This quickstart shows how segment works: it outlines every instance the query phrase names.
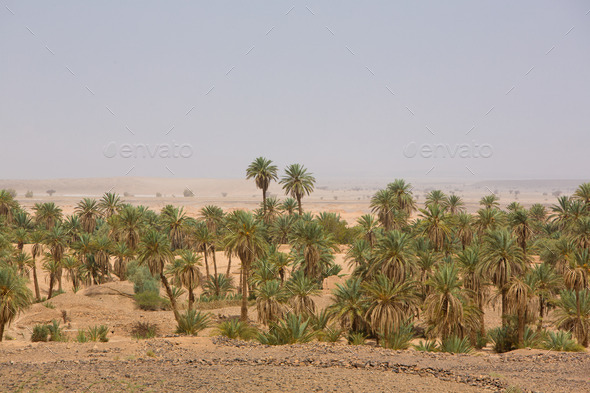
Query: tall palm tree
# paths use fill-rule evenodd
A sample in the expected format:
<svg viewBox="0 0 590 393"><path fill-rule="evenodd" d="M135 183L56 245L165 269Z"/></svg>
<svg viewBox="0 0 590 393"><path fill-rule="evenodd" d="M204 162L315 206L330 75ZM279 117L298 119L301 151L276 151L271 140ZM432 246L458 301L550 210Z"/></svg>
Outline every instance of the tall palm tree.
<svg viewBox="0 0 590 393"><path fill-rule="evenodd" d="M463 212L465 209L465 204L460 196L454 195L456 194L451 194L442 202L442 206L452 215L454 215Z"/></svg>
<svg viewBox="0 0 590 393"><path fill-rule="evenodd" d="M135 251L139 245L141 232L143 227L142 222L145 214L138 208L130 206L125 206L115 218L114 225L116 229L115 230L118 239L125 242L130 250Z"/></svg>
<svg viewBox="0 0 590 393"><path fill-rule="evenodd" d="M456 217L454 221L455 227L455 233L457 237L461 243L463 250L470 245L474 237L474 229L473 227L474 223L473 216L470 214L462 212L455 216Z"/></svg>
<svg viewBox="0 0 590 393"><path fill-rule="evenodd" d="M361 216L361 217L357 219L357 223L362 230L362 235L367 241L371 248L374 247L376 241L376 237L377 223L374 217L370 214L366 214Z"/></svg>
<svg viewBox="0 0 590 393"><path fill-rule="evenodd" d="M509 221L512 228L513 232L517 239L517 241L522 250L525 255L527 254L527 243L531 238L533 234L531 226L531 220L527 211L523 209L517 209L509 214Z"/></svg>
<svg viewBox="0 0 590 393"><path fill-rule="evenodd" d="M26 278L19 276L12 267L5 266L0 266L0 342L4 339L4 334L5 326L11 323L18 314L28 307L32 300L32 294L28 287Z"/></svg>
<svg viewBox="0 0 590 393"><path fill-rule="evenodd" d="M479 248L475 245L464 250L457 257L458 266L463 280L463 284L464 288L470 291L471 295L480 315L480 333L483 338L485 335L484 312L484 306L487 299L487 283L485 279L483 261L480 254Z"/></svg>
<svg viewBox="0 0 590 393"><path fill-rule="evenodd" d="M496 208L487 208L483 209L479 209L476 216L475 225L478 231L479 235L483 235L486 232L490 230L495 230L501 227L504 223L504 213Z"/></svg>
<svg viewBox="0 0 590 393"><path fill-rule="evenodd" d="M523 278L515 276L509 280L506 296L508 303L508 310L517 317L517 334L518 346L521 347L524 342L524 335L529 304L530 300L534 295L533 290Z"/></svg>
<svg viewBox="0 0 590 393"><path fill-rule="evenodd" d="M189 224L193 219L187 216L183 207L178 208L171 205L167 205L161 211L160 218L164 227L168 234L172 249L174 250L185 247L186 239L189 231Z"/></svg>
<svg viewBox="0 0 590 393"><path fill-rule="evenodd" d="M372 331L383 336L389 336L391 332L397 329L417 311L418 304L417 287L416 283L411 281L400 282L396 282L386 277L385 275L379 274L374 279L363 284L362 287L366 297L367 307L365 317L370 326Z"/></svg>
<svg viewBox="0 0 590 393"><path fill-rule="evenodd" d="M195 300L194 293L194 289L197 288L200 282L200 275L199 268L202 264L201 262L202 258L201 256L189 250L181 250L179 254L180 258L174 260L172 264L167 271L167 273L173 275L175 284L186 288L188 292L188 309L191 310Z"/></svg>
<svg viewBox="0 0 590 393"><path fill-rule="evenodd" d="M590 265L590 251L586 249L578 249L574 251L573 258L570 259L564 270L563 277L566 288L576 290L581 290L589 287Z"/></svg>
<svg viewBox="0 0 590 393"><path fill-rule="evenodd" d="M270 280L263 283L255 290L256 296L256 303L258 318L258 322L268 325L273 322L282 317L284 310L283 303L287 300L288 296L287 292L281 286L279 280Z"/></svg>
<svg viewBox="0 0 590 393"><path fill-rule="evenodd" d="M483 269L501 294L503 326L506 324L506 318L508 314L508 300L507 296L508 290L508 284L513 277L524 273L526 266L526 258L522 250L518 245L516 239L512 234L505 230L490 231L484 239L482 254L484 261Z"/></svg>
<svg viewBox="0 0 590 393"><path fill-rule="evenodd" d="M114 274L122 281L126 280L127 266L127 261L133 257L133 253L127 246L126 242L117 242L112 249L112 254L116 259L113 268Z"/></svg>
<svg viewBox="0 0 590 393"><path fill-rule="evenodd" d="M211 274L210 273L209 260L208 258L214 249L215 239L214 235L209 229L205 222L198 222L194 227L192 234L193 242L196 250L203 253L204 260L205 264L206 274L207 280ZM214 273L213 277L217 277L217 267L214 263Z"/></svg>
<svg viewBox="0 0 590 393"><path fill-rule="evenodd" d="M450 217L446 212L444 208L437 204L428 204L425 209L420 209L420 218L419 227L422 235L428 237L434 246L435 251L439 252L449 240L452 234L451 221Z"/></svg>
<svg viewBox="0 0 590 393"><path fill-rule="evenodd" d="M399 206L392 191L388 189L382 189L384 190L379 190L372 196L370 204L371 211L377 215L379 221L385 230L388 231L392 229L394 225L394 210L398 209Z"/></svg>
<svg viewBox="0 0 590 393"><path fill-rule="evenodd" d="M213 257L213 264L216 277L217 275L216 245L217 244L224 222L225 214L221 208L213 205L209 205L202 208L200 212L201 217L205 222L209 231L213 236L213 241L209 245L212 257Z"/></svg>
<svg viewBox="0 0 590 393"><path fill-rule="evenodd" d="M572 234L576 242L578 247L586 249L590 249L590 216L586 216L580 218L575 224L572 229Z"/></svg>
<svg viewBox="0 0 590 393"><path fill-rule="evenodd" d="M224 241L227 252L238 256L241 262L242 270L242 293L241 316L241 321L247 321L248 317L248 310L247 306L248 296L248 276L253 261L264 253L267 247L263 225L255 220L251 213L243 211L236 211L228 222L227 228L228 228Z"/></svg>
<svg viewBox="0 0 590 393"><path fill-rule="evenodd" d="M18 205L14 198L10 192L4 189L0 190L0 217L4 217L9 225L12 221L13 211Z"/></svg>
<svg viewBox="0 0 590 393"><path fill-rule="evenodd" d="M576 190L573 196L575 198L583 202L587 209L590 209L590 182L588 182L580 185L579 186Z"/></svg>
<svg viewBox="0 0 590 393"><path fill-rule="evenodd" d="M169 298L176 321L180 322L180 315L178 311L175 297L173 295L171 287L164 273L165 266L173 261L174 257L168 237L154 229L151 229L143 236L139 244L138 261L141 265L147 265L152 275L159 276Z"/></svg>
<svg viewBox="0 0 590 393"><path fill-rule="evenodd" d="M281 215L275 220L271 223L270 230L270 235L273 242L277 244L287 244L293 225L296 221L295 216L291 215Z"/></svg>
<svg viewBox="0 0 590 393"><path fill-rule="evenodd" d="M292 164L286 168L285 173L280 182L283 186L284 191L297 200L299 215L303 214L303 211L301 201L304 195L310 195L314 189L315 179L310 172L309 174L306 168L299 164Z"/></svg>
<svg viewBox="0 0 590 393"><path fill-rule="evenodd" d="M89 233L93 233L96 226L96 221L99 216L100 212L99 205L95 199L85 198L78 203L74 211L79 215L81 222L83 230Z"/></svg>
<svg viewBox="0 0 590 393"><path fill-rule="evenodd" d="M79 260L73 256L69 255L62 260L62 266L66 271L67 276L72 282L73 288L79 288L80 284L80 270L81 264Z"/></svg>
<svg viewBox="0 0 590 393"><path fill-rule="evenodd" d="M63 215L62 213L62 209L57 206L52 202L47 202L45 203L36 203L33 209L35 212L35 219L37 223L44 226L48 230L54 226L61 221Z"/></svg>
<svg viewBox="0 0 590 393"><path fill-rule="evenodd" d="M394 230L386 233L377 243L374 250L374 260L369 270L369 275L377 275L380 273L384 275L389 279L397 283L405 281L407 277L414 269L414 256L412 252L410 238L408 234Z"/></svg>
<svg viewBox="0 0 590 393"><path fill-rule="evenodd" d="M246 178L249 179L255 178L256 187L262 190L263 195L262 204L264 213L266 213L266 209L267 191L271 181L278 181L278 168L272 164L272 161L263 157L258 157L250 164L246 170Z"/></svg>
<svg viewBox="0 0 590 393"><path fill-rule="evenodd" d="M303 221L299 221L294 224L289 241L295 249L303 253L304 261L304 267L305 275L311 279L321 281L323 270L321 265L321 261L322 252L327 250L336 251L337 247L331 234L325 232L316 220L308 222Z"/></svg>
<svg viewBox="0 0 590 393"><path fill-rule="evenodd" d="M60 292L62 289L62 282L61 278L62 273L61 262L63 258L67 245L67 234L64 229L60 226L56 225L46 232L46 236L44 242L47 247L56 267L55 277L58 281Z"/></svg>
<svg viewBox="0 0 590 393"><path fill-rule="evenodd" d="M550 264L544 262L533 267L527 276L527 281L534 293L538 298L539 320L538 318L537 330L540 331L542 327L548 306L548 301L556 296L559 288L563 286L563 279Z"/></svg>
<svg viewBox="0 0 590 393"><path fill-rule="evenodd" d="M406 183L404 179L395 179L393 183L388 184L387 189L393 193L396 203L400 210L404 212L408 218L415 209L416 211L416 203L414 199L412 191L413 187L410 183Z"/></svg>
<svg viewBox="0 0 590 393"><path fill-rule="evenodd" d="M286 212L290 216L294 214L295 210L296 208L297 210L297 201L293 198L288 197L284 200L281 206L282 210Z"/></svg>
<svg viewBox="0 0 590 393"><path fill-rule="evenodd" d="M45 234L40 230L34 230L31 234L30 241L32 245L31 249L32 263L32 270L34 283L35 293L35 297L37 301L40 301L40 292L37 273L36 262L37 257L41 256L43 252L43 243L45 238Z"/></svg>
<svg viewBox="0 0 590 393"><path fill-rule="evenodd" d="M98 207L103 216L107 219L116 214L122 209L123 203L119 195L115 193L106 192L102 197L98 203Z"/></svg>
<svg viewBox="0 0 590 393"><path fill-rule="evenodd" d="M443 191L439 190L431 190L426 196L425 206L434 205L442 205L448 197L447 196Z"/></svg>
<svg viewBox="0 0 590 393"><path fill-rule="evenodd" d="M559 299L556 303L556 325L560 328L572 331L580 344L587 348L589 344L590 322L590 289L584 289L579 291L571 290L561 290Z"/></svg>

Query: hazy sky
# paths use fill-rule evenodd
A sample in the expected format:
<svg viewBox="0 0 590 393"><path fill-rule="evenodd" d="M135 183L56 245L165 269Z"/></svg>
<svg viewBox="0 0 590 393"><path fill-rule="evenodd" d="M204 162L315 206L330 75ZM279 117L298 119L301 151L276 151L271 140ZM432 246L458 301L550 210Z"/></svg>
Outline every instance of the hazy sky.
<svg viewBox="0 0 590 393"><path fill-rule="evenodd" d="M390 177L483 179L490 178L589 178L590 155L590 2L542 1L367 2L353 1L313 2L285 1L243 2L155 2L139 1L61 2L0 0L0 127L1 133L0 178L108 177L113 176L242 177L249 162L261 154L280 165L301 162L320 179Z"/></svg>

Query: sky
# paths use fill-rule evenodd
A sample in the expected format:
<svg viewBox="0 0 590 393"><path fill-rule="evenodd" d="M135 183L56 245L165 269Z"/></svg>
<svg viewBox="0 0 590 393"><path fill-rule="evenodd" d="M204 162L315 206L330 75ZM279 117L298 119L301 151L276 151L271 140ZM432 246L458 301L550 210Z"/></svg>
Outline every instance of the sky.
<svg viewBox="0 0 590 393"><path fill-rule="evenodd" d="M586 1L453 1L449 2L335 1L164 2L144 1L61 2L0 0L0 179L10 179L143 176L197 178L241 178L254 157L266 156L281 168L299 162L320 179L418 178L423 179L586 179L590 177L590 3Z"/></svg>

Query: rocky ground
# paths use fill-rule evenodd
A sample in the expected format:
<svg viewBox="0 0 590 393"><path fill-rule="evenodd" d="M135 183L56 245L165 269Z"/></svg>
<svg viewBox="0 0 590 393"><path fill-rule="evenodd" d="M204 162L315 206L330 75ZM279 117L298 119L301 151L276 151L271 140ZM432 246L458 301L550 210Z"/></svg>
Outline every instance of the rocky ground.
<svg viewBox="0 0 590 393"><path fill-rule="evenodd" d="M581 392L590 391L590 355L586 353L564 353L529 350L521 350L501 355L481 352L474 355L457 355L409 351L393 351L368 345L358 346L319 343L274 347L219 338L166 337L139 341L96 343L35 343L24 345L3 345L0 349L0 390L8 392L21 391L115 392L216 391L247 392L269 391L369 392L467 392L490 391Z"/></svg>

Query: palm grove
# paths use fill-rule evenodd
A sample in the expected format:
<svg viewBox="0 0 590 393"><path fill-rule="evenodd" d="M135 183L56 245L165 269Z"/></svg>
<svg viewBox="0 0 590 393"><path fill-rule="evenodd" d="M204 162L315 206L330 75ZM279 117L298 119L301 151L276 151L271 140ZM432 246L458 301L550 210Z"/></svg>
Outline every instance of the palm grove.
<svg viewBox="0 0 590 393"><path fill-rule="evenodd" d="M47 299L62 291L63 280L70 280L74 290L115 279L133 281L137 293L144 296L147 286L158 300L160 286L166 294L164 306L173 312L180 332L194 334L211 324L211 315L196 310L206 302L241 304L241 318L219 323L217 331L230 337L253 338L268 344L303 342L315 339L334 341L344 337L353 345L371 339L388 348L405 349L414 338L423 338L417 349L468 352L489 342L499 352L526 346L538 346L553 349L577 349L588 346L590 323L590 183L582 184L572 196L561 196L549 209L538 203L526 209L515 201L502 210L494 193L483 197L476 214L466 214L462 198L436 190L429 192L423 207L418 206L410 184L398 179L372 195L369 214L362 215L352 227L334 213L324 212L315 215L303 210L303 199L314 191L315 179L302 164L288 165L282 177L271 161L260 156L249 165L245 173L263 193L260 208L254 211L236 210L227 213L217 206L203 206L197 218L189 217L182 208L167 205L158 213L145 207L126 204L117 194L107 193L98 201L87 197L78 203L73 214L66 217L55 203L38 203L31 212L25 211L8 191L0 190L0 341L5 327L31 303L45 300L39 290L37 260L48 275ZM353 272L331 292L331 305L321 310L315 302L327 277L340 274L342 267L334 262L336 253L342 253ZM485 311L497 305L501 311L501 325L486 330ZM279 182L287 197L282 200L267 194L271 182ZM216 252L224 252L229 262L225 272L219 269ZM259 330L248 320L248 308L256 306ZM232 260L240 274L236 285L232 273Z"/></svg>

